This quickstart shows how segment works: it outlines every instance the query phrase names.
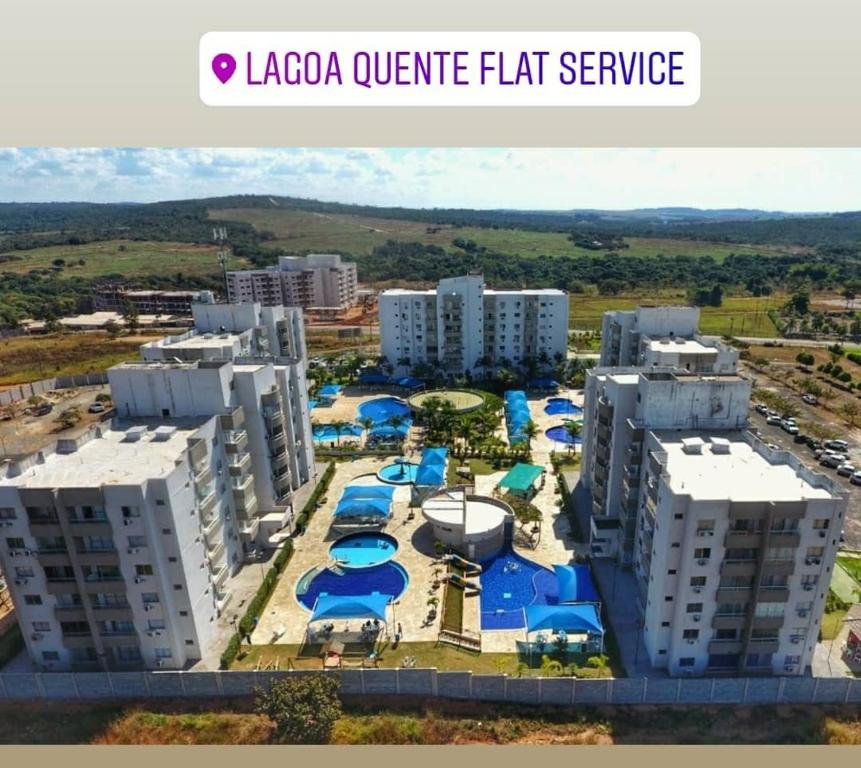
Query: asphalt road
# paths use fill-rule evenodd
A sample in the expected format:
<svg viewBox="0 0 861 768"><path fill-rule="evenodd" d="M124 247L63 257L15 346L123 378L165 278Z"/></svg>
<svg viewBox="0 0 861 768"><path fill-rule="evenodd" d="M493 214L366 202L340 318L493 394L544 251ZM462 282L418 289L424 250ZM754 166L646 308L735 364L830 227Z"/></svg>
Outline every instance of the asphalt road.
<svg viewBox="0 0 861 768"><path fill-rule="evenodd" d="M848 501L843 532L845 539L843 546L850 549L861 549L861 486L852 485L848 479L837 474L836 470L821 466L810 448L805 444L795 443L792 436L776 425L767 425L765 417L751 409L750 418L750 425L760 430L764 442L776 444L779 448L791 451L805 464L820 473L828 476L848 491ZM861 446L850 441L849 460L861 469ZM817 417L814 409L804 406L804 412L798 418L802 420L821 419L821 414Z"/></svg>

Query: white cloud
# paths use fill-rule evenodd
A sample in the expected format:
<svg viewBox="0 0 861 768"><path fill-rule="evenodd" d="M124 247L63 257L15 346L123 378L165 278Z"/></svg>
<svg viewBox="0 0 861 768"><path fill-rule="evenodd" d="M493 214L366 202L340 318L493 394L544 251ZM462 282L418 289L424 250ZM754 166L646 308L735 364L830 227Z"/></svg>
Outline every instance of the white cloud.
<svg viewBox="0 0 861 768"><path fill-rule="evenodd" d="M42 148L38 149L0 149L0 201L84 200L97 202L162 200L244 193L287 195L369 204L431 207L526 208L537 209L654 207L659 206L742 207L802 211L861 210L861 150L847 149L439 149L189 149L179 148L155 149Z"/></svg>

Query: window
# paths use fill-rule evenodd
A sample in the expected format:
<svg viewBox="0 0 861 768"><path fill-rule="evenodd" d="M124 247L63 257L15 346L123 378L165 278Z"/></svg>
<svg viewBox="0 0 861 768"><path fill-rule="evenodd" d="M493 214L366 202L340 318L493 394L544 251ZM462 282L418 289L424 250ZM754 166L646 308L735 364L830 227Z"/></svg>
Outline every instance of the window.
<svg viewBox="0 0 861 768"><path fill-rule="evenodd" d="M7 547L11 550L25 549L25 543L23 538L19 537L10 537L6 539Z"/></svg>
<svg viewBox="0 0 861 768"><path fill-rule="evenodd" d="M128 548L142 548L147 546L146 536L128 536Z"/></svg>
<svg viewBox="0 0 861 768"><path fill-rule="evenodd" d="M747 603L718 603L716 610L716 615L733 616L745 615L747 611Z"/></svg>
<svg viewBox="0 0 861 768"><path fill-rule="evenodd" d="M785 607L783 603L775 602L758 602L755 607L755 616L761 618L778 618L783 616Z"/></svg>
<svg viewBox="0 0 861 768"><path fill-rule="evenodd" d="M765 588L775 589L786 588L788 584L788 576L784 575L763 575L760 581L760 585Z"/></svg>
<svg viewBox="0 0 861 768"><path fill-rule="evenodd" d="M178 612L181 617L187 617L188 613L188 612L184 610L182 610Z"/></svg>
<svg viewBox="0 0 861 768"><path fill-rule="evenodd" d="M714 639L720 641L735 641L738 637L738 630L734 628L729 629L716 629L714 635Z"/></svg>
<svg viewBox="0 0 861 768"><path fill-rule="evenodd" d="M139 564L135 566L135 571L136 575L141 576L153 575L154 571L152 565L148 564Z"/></svg>
<svg viewBox="0 0 861 768"><path fill-rule="evenodd" d="M136 646L120 646L116 648L118 661L125 662L136 662L141 661L141 656L140 649Z"/></svg>
<svg viewBox="0 0 861 768"><path fill-rule="evenodd" d="M167 659L172 658L172 652L170 648L154 648L155 659Z"/></svg>
<svg viewBox="0 0 861 768"><path fill-rule="evenodd" d="M702 613L703 607L703 603L688 603L686 607L686 612L689 614L695 614Z"/></svg>
<svg viewBox="0 0 861 768"><path fill-rule="evenodd" d="M813 525L813 530L824 530L828 529L829 525L829 519L825 518L826 519L818 519L814 520Z"/></svg>
<svg viewBox="0 0 861 768"><path fill-rule="evenodd" d="M38 621L32 623L33 629L36 632L50 632L51 628L50 622Z"/></svg>
<svg viewBox="0 0 861 768"><path fill-rule="evenodd" d="M34 576L34 571L33 567L27 566L16 566L15 571L16 577L21 578L30 578Z"/></svg>
<svg viewBox="0 0 861 768"><path fill-rule="evenodd" d="M739 666L740 654L710 654L708 658L708 667L713 668L719 668L726 669Z"/></svg>
<svg viewBox="0 0 861 768"><path fill-rule="evenodd" d="M677 573L677 569L669 569L667 572L668 575L676 575Z"/></svg>
<svg viewBox="0 0 861 768"><path fill-rule="evenodd" d="M42 654L43 661L49 662L52 661L59 661L59 653L55 651L43 651Z"/></svg>
<svg viewBox="0 0 861 768"><path fill-rule="evenodd" d="M147 629L152 631L155 630L164 630L166 627L166 622L162 619L152 619L147 621Z"/></svg>
<svg viewBox="0 0 861 768"><path fill-rule="evenodd" d="M784 659L784 664L788 666L798 666L801 662L801 655L786 655Z"/></svg>
<svg viewBox="0 0 861 768"><path fill-rule="evenodd" d="M698 548L694 550L694 556L697 560L710 558L711 553L711 549L707 547L703 548Z"/></svg>
<svg viewBox="0 0 861 768"><path fill-rule="evenodd" d="M13 520L17 519L16 512L14 508L4 507L0 507L0 520Z"/></svg>
<svg viewBox="0 0 861 768"><path fill-rule="evenodd" d="M679 667L693 667L695 664L695 657L683 657L679 659Z"/></svg>
<svg viewBox="0 0 861 768"><path fill-rule="evenodd" d="M147 605L159 603L159 597L158 593L151 593L142 593L142 600L145 605Z"/></svg>
<svg viewBox="0 0 861 768"><path fill-rule="evenodd" d="M706 535L713 534L715 525L715 521L713 520L702 520L698 522L697 529L697 535Z"/></svg>
<svg viewBox="0 0 861 768"><path fill-rule="evenodd" d="M754 667L759 668L767 667L771 666L773 653L751 653L747 655L746 664L748 668Z"/></svg>
<svg viewBox="0 0 861 768"><path fill-rule="evenodd" d="M182 591L183 587L181 584L174 584L172 588L176 591Z"/></svg>
<svg viewBox="0 0 861 768"><path fill-rule="evenodd" d="M186 646L193 646L194 644L194 640L192 639L185 639L185 641L184 641Z"/></svg>
<svg viewBox="0 0 861 768"><path fill-rule="evenodd" d="M165 535L171 535L172 532L170 528L163 528L162 530L162 534Z"/></svg>
<svg viewBox="0 0 861 768"><path fill-rule="evenodd" d="M791 547L767 547L765 555L765 560L770 561L790 561L794 559L795 549Z"/></svg>
<svg viewBox="0 0 861 768"><path fill-rule="evenodd" d="M707 582L707 578L704 576L698 576L690 578L690 587L704 587Z"/></svg>
<svg viewBox="0 0 861 768"><path fill-rule="evenodd" d="M661 625L663 627L668 627L670 626L670 622L668 621L663 621Z"/></svg>
<svg viewBox="0 0 861 768"><path fill-rule="evenodd" d="M140 518L140 511L139 507L135 506L122 506L121 509L123 518Z"/></svg>
<svg viewBox="0 0 861 768"><path fill-rule="evenodd" d="M42 599L40 595L36 594L30 594L24 596L24 600L26 605L42 605Z"/></svg>
<svg viewBox="0 0 861 768"><path fill-rule="evenodd" d="M699 635L699 629L687 629L683 631L683 639L688 640L694 640L698 639Z"/></svg>

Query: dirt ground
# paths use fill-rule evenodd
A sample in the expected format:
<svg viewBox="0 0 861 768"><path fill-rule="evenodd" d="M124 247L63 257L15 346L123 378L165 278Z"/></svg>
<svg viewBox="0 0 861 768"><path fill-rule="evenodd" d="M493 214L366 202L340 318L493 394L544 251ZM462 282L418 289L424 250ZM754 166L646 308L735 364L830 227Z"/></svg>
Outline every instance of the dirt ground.
<svg viewBox="0 0 861 768"><path fill-rule="evenodd" d="M54 391L45 395L45 399L54 405L53 411L43 416L31 416L23 413L23 409L28 406L26 402L19 403L12 419L0 422L0 456L12 458L28 455L62 438L78 434L87 427L104 419L106 414L90 414L87 410L98 394L110 392L107 384ZM58 430L57 417L62 411L73 406L79 406L81 414L81 421L70 429Z"/></svg>

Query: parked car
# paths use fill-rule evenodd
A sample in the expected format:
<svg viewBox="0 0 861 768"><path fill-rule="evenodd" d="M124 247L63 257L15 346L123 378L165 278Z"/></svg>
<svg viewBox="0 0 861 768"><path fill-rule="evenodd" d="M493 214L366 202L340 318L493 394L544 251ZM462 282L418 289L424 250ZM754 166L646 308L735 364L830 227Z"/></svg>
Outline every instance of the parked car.
<svg viewBox="0 0 861 768"><path fill-rule="evenodd" d="M806 444L809 438L805 435L797 431L793 438L795 443L802 443Z"/></svg>
<svg viewBox="0 0 861 768"><path fill-rule="evenodd" d="M837 474L846 477L850 477L857 471L854 465L848 462L844 462L837 467Z"/></svg>
<svg viewBox="0 0 861 768"><path fill-rule="evenodd" d="M851 474L849 478L850 482L855 485L861 485L861 471L856 471Z"/></svg>
<svg viewBox="0 0 861 768"><path fill-rule="evenodd" d="M819 440L810 436L806 436L806 443L811 449L815 451L819 449L823 448L822 441Z"/></svg>
<svg viewBox="0 0 861 768"><path fill-rule="evenodd" d="M824 453L820 459L819 463L823 466L836 469L844 463L845 458L842 454L828 453Z"/></svg>
<svg viewBox="0 0 861 768"><path fill-rule="evenodd" d="M783 419L779 415L773 414L775 415L769 415L766 420L767 424L772 425L782 425Z"/></svg>
<svg viewBox="0 0 861 768"><path fill-rule="evenodd" d="M824 447L827 449L844 453L848 453L848 444L845 440L837 439L825 441Z"/></svg>
<svg viewBox="0 0 861 768"><path fill-rule="evenodd" d="M786 419L782 421L780 425L783 430L788 433L792 435L796 435L799 433L799 429L795 423L791 420Z"/></svg>
<svg viewBox="0 0 861 768"><path fill-rule="evenodd" d="M812 405L817 405L818 401L817 397L811 394L804 394L801 399L806 403Z"/></svg>
<svg viewBox="0 0 861 768"><path fill-rule="evenodd" d="M755 406L755 410L759 413L763 415L768 415L768 409L766 405L762 404L758 404Z"/></svg>
<svg viewBox="0 0 861 768"><path fill-rule="evenodd" d="M89 413L96 414L104 413L107 410L104 404L99 402L95 402L90 405L88 409Z"/></svg>
<svg viewBox="0 0 861 768"><path fill-rule="evenodd" d="M37 417L46 415L53 411L53 405L49 403L45 403L39 405L33 406L27 409L25 412L33 416L37 416Z"/></svg>

